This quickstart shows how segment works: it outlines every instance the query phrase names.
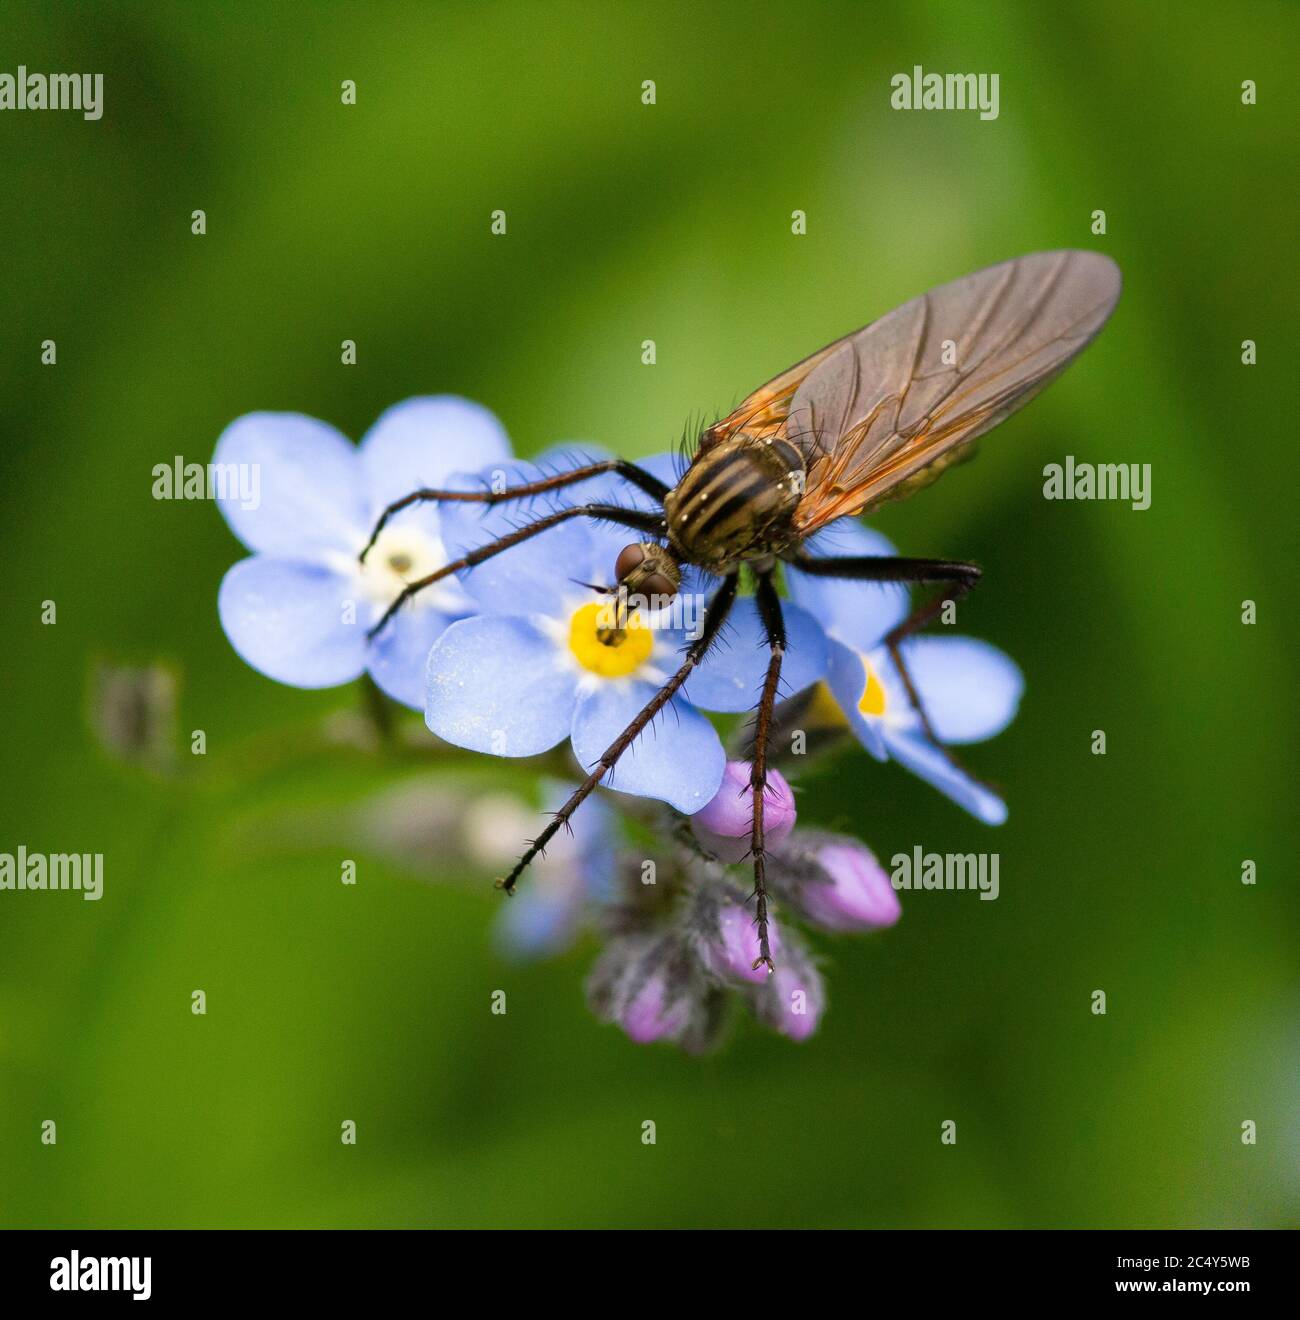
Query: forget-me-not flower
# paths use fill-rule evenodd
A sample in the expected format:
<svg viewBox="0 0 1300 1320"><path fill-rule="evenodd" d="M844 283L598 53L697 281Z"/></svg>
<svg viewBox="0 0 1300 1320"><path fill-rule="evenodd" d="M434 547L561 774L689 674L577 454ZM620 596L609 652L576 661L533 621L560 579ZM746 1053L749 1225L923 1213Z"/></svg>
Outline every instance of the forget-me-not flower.
<svg viewBox="0 0 1300 1320"><path fill-rule="evenodd" d="M281 682L303 688L322 688L349 682L367 671L389 696L416 709L424 706L425 664L429 648L448 623L467 614L473 605L452 576L412 598L372 642L366 634L406 585L448 562L437 504L414 504L390 520L362 566L357 559L384 507L421 487L444 485L452 473L477 470L510 457L509 441L496 417L480 405L452 396L413 398L385 410L356 447L329 424L299 414L262 412L242 416L225 429L217 444L214 464L258 465L261 502L250 508L233 493L219 504L232 530L253 554L230 568L221 585L218 604L222 625L233 647L250 666Z"/></svg>
<svg viewBox="0 0 1300 1320"><path fill-rule="evenodd" d="M827 684L854 735L877 760L896 759L987 824L1002 824L1008 812L1000 797L957 767L929 739L883 638L908 615L908 594L896 586L814 576L787 569L790 594L818 620L831 640ZM999 733L1014 717L1024 685L1015 663L993 646L969 637L924 635L905 640L899 648L938 740L946 745L979 742ZM806 548L814 555L890 556L897 553L887 539L852 519L841 519L809 541Z"/></svg>

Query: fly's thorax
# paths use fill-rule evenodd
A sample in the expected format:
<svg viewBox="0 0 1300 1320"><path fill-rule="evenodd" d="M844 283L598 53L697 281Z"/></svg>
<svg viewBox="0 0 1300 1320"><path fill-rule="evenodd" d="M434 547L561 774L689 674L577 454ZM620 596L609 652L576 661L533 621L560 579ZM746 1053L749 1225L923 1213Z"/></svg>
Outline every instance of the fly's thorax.
<svg viewBox="0 0 1300 1320"><path fill-rule="evenodd" d="M683 559L716 570L785 548L791 538L790 520L803 492L805 473L802 456L792 443L778 436L753 436L741 434L700 453L664 501L669 537Z"/></svg>

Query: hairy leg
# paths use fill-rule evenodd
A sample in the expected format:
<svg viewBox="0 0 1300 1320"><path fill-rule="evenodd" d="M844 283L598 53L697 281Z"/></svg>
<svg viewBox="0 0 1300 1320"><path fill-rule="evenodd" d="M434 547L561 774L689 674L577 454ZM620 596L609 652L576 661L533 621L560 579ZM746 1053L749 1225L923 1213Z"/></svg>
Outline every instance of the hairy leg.
<svg viewBox="0 0 1300 1320"><path fill-rule="evenodd" d="M589 517L618 523L651 535L663 534L664 526L662 515L623 508L617 505L585 504L556 511L469 552L461 558L449 562L430 574L406 585L367 635L372 640L408 600L422 590L458 571L472 567L573 517Z"/></svg>
<svg viewBox="0 0 1300 1320"><path fill-rule="evenodd" d="M756 600L770 652L770 659L757 709L750 779L752 802L751 849L759 945L759 956L753 963L754 970L763 964L774 971L769 944L767 898L765 879L764 798L767 780L767 762L770 733L786 642L786 634L780 599L770 570L757 575Z"/></svg>
<svg viewBox="0 0 1300 1320"><path fill-rule="evenodd" d="M594 476L610 473L620 476L661 502L670 488L645 470L623 459L612 459L590 464L563 473L501 490L457 491L426 488L419 489L387 506L381 514L366 545L359 555L362 564L382 531L393 515L414 504L424 502L466 502L493 505L510 500L557 490Z"/></svg>
<svg viewBox="0 0 1300 1320"><path fill-rule="evenodd" d="M738 576L727 577L708 606L699 637L690 644L679 668L606 750L586 778L557 812L510 872L498 885L511 893L523 872L562 827L566 827L573 814L641 733L676 694L714 641L734 602L737 592Z"/></svg>

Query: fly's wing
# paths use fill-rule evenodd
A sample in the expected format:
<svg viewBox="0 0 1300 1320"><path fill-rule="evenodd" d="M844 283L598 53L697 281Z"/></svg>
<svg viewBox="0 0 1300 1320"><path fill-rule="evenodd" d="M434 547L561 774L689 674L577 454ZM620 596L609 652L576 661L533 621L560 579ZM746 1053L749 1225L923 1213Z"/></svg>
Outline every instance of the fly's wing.
<svg viewBox="0 0 1300 1320"><path fill-rule="evenodd" d="M1069 250L1028 255L979 271L914 299L818 355L788 404L784 435L803 452L807 473L805 489L794 518L795 530L805 536L838 517L859 513L930 480L965 454L971 442L1020 407L1064 369L1101 329L1117 302L1122 284L1118 266L1100 253Z"/></svg>
<svg viewBox="0 0 1300 1320"><path fill-rule="evenodd" d="M811 372L853 336L845 336L782 373L755 391L727 416L704 430L698 448L702 452L741 432L753 435L771 434L785 424L791 402L800 386Z"/></svg>

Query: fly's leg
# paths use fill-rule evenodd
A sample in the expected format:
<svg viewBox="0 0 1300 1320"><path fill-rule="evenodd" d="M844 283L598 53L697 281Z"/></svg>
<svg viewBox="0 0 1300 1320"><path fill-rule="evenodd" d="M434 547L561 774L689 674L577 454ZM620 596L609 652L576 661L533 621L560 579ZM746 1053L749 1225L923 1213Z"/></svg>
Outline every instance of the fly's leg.
<svg viewBox="0 0 1300 1320"><path fill-rule="evenodd" d="M971 592L983 574L977 565L961 561L868 556L820 557L798 554L787 559L791 566L810 575L863 581L926 584L940 584L944 587L934 598L921 604L882 639L902 679L910 703L917 713L929 742L961 773L982 783L962 767L949 748L938 739L901 652L902 642L931 623L950 600L954 605Z"/></svg>
<svg viewBox="0 0 1300 1320"><path fill-rule="evenodd" d="M427 488L419 489L387 506L381 514L359 558L363 564L385 526L393 516L414 504L426 502L461 502L478 503L490 506L510 500L558 490L594 476L610 473L620 476L660 502L669 491L669 487L645 470L625 460L616 458L586 465L567 472L500 490L459 491Z"/></svg>
<svg viewBox="0 0 1300 1320"><path fill-rule="evenodd" d="M767 759L773 713L778 692L781 667L786 645L786 633L780 600L770 570L757 575L756 601L770 653L770 659L757 708L750 778L752 801L751 854L753 866L759 953L753 964L754 970L765 964L769 971L774 970L769 943L767 900L765 877L764 804L767 779Z"/></svg>
<svg viewBox="0 0 1300 1320"><path fill-rule="evenodd" d="M556 511L469 552L461 558L449 562L422 578L407 584L368 633L368 638L373 640L406 602L420 591L458 571L472 567L573 517L587 517L618 523L651 535L660 535L665 530L662 515L623 508L615 505L585 504Z"/></svg>
<svg viewBox="0 0 1300 1320"><path fill-rule="evenodd" d="M714 641L734 602L739 578L734 574L725 580L710 602L701 627L700 636L690 644L678 669L605 751L591 771L529 847L508 875L496 883L511 894L520 876L562 827L566 827L573 814L641 733L676 694Z"/></svg>

